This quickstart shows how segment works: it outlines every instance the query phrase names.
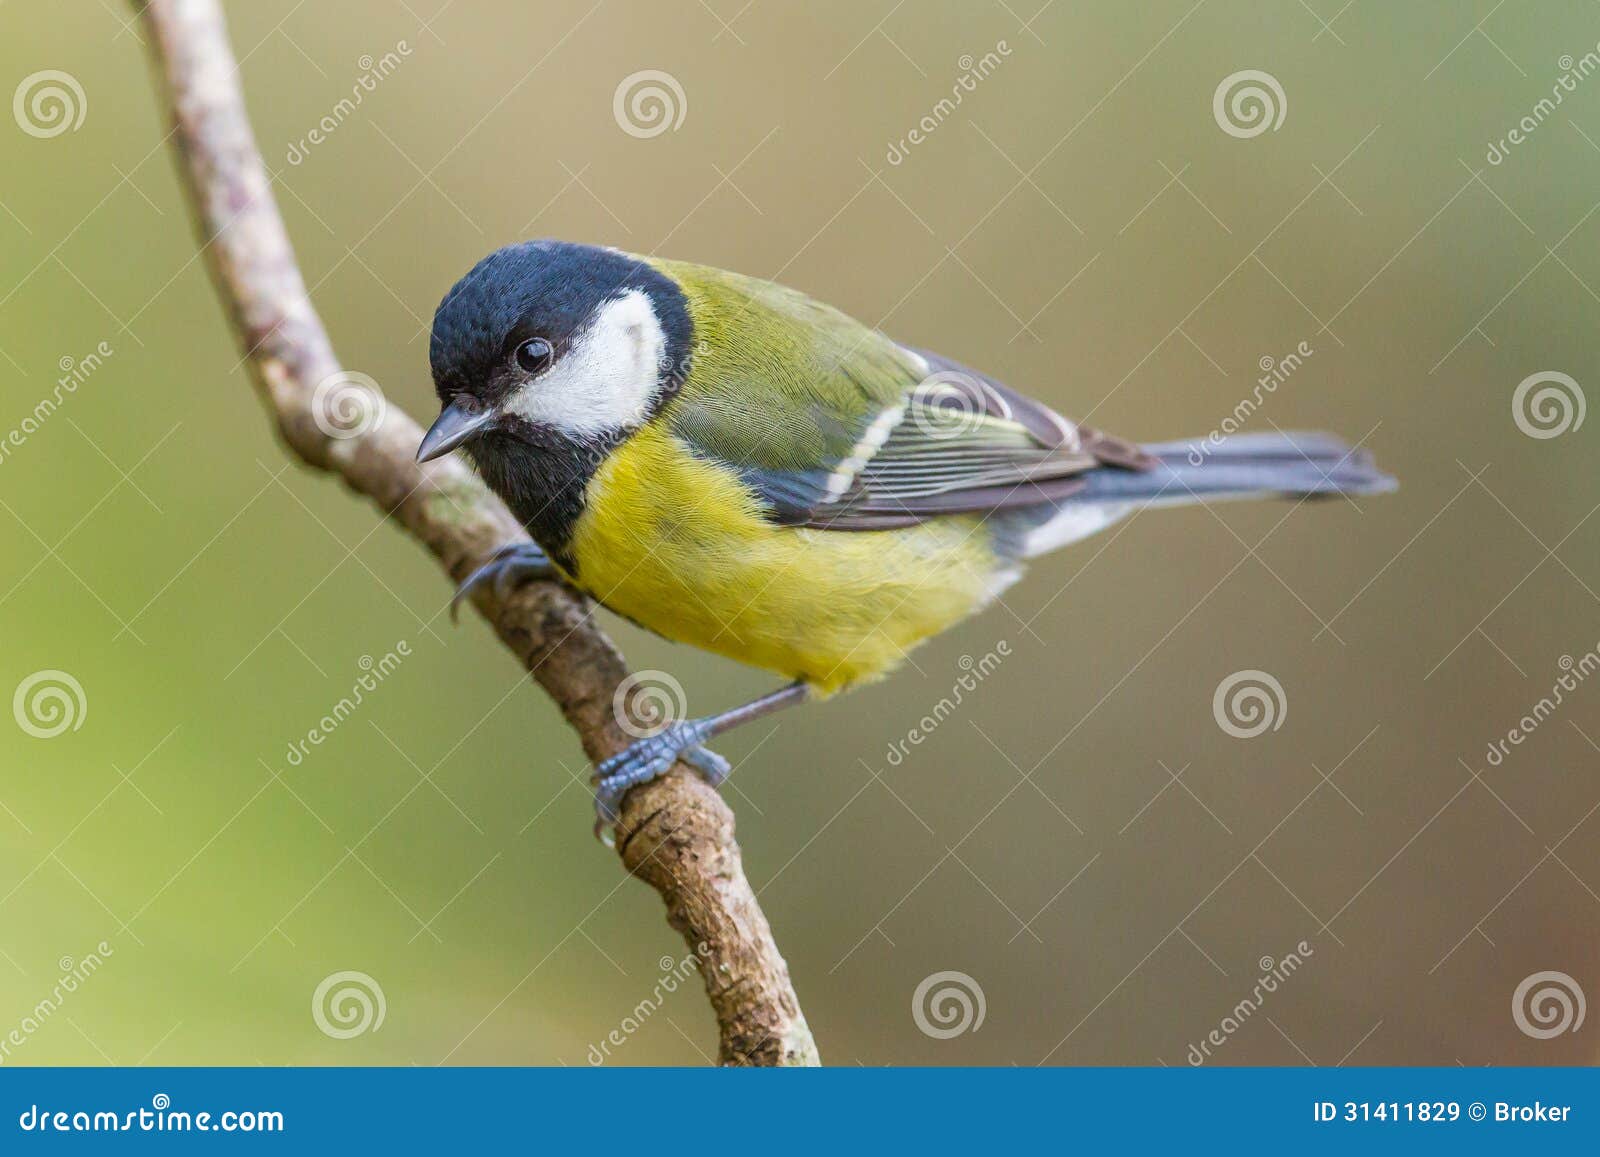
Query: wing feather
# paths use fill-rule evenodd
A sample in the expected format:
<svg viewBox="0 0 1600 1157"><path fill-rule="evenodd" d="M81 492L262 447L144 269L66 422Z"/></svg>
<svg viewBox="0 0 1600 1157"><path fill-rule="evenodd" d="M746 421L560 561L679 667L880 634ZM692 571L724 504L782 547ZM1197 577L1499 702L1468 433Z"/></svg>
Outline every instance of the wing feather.
<svg viewBox="0 0 1600 1157"><path fill-rule="evenodd" d="M1148 470L1154 461L1136 445L1079 425L979 372L931 352L910 349L794 291L702 267L664 263L692 300L698 339L693 369L663 418L692 451L732 467L767 507L770 518L783 524L859 531L909 525L947 514L985 512L1059 501L1084 487L1084 472L1103 467Z"/></svg>

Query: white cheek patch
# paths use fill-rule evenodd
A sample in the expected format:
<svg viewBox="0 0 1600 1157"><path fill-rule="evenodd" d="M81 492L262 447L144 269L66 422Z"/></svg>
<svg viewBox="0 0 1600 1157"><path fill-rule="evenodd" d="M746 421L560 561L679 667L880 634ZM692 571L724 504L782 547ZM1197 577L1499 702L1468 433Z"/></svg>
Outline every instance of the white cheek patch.
<svg viewBox="0 0 1600 1157"><path fill-rule="evenodd" d="M657 390L666 350L666 337L648 296L636 288L600 307L591 324L547 372L518 388L503 405L504 411L536 424L554 427L577 436L592 436L622 429L642 421Z"/></svg>

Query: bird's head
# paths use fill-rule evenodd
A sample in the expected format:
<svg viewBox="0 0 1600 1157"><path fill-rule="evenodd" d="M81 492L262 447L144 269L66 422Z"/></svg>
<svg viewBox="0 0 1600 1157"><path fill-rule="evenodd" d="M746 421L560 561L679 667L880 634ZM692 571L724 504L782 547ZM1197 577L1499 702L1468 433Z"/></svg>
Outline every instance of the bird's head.
<svg viewBox="0 0 1600 1157"><path fill-rule="evenodd" d="M503 444L508 439L548 449L593 445L618 439L647 420L679 386L693 330L684 296L675 281L642 260L608 249L555 241L535 241L505 247L484 258L449 291L435 312L430 348L431 371L443 410L419 446L418 461L426 461L463 445L477 456L486 448L479 441Z"/></svg>

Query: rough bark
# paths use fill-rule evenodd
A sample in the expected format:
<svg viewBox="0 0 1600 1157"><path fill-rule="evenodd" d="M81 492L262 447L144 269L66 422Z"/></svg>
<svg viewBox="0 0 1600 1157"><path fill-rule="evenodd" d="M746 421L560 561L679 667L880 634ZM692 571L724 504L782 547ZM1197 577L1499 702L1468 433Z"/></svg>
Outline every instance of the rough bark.
<svg viewBox="0 0 1600 1157"><path fill-rule="evenodd" d="M331 436L313 408L316 388L343 372L327 334L311 305L249 124L220 8L214 0L152 0L136 4L150 36L159 84L169 102L181 171L210 270L264 401L290 450L309 465L331 472L374 503L427 548L457 582L498 548L528 537L506 508L454 456L419 466L413 458L423 431L393 404L371 428L353 437ZM716 792L681 764L663 779L630 791L622 806L616 844L626 869L662 894L670 923L696 953L720 1030L720 1064L793 1065L818 1063L818 1053L764 914L743 872L732 813ZM485 585L472 602L576 729L588 758L598 761L627 744L612 707L616 689L628 673L623 659L577 595L554 583L531 583L503 599Z"/></svg>

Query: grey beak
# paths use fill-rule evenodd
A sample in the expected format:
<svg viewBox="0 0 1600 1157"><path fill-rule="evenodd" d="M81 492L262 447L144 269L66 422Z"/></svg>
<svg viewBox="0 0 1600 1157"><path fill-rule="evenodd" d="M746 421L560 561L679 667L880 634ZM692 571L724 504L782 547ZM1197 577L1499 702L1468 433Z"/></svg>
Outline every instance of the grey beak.
<svg viewBox="0 0 1600 1157"><path fill-rule="evenodd" d="M445 408L421 441L416 456L417 462L426 462L445 454L492 426L496 417L492 409L477 414L456 401Z"/></svg>

